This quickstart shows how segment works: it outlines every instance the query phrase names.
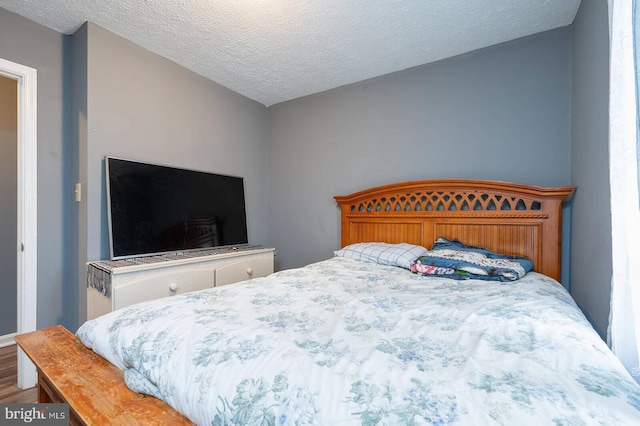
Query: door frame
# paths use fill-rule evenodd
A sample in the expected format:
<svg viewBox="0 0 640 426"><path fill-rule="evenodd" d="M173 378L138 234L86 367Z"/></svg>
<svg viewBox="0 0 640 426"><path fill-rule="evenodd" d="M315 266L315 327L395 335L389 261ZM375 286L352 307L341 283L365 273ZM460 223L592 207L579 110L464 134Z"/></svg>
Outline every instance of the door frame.
<svg viewBox="0 0 640 426"><path fill-rule="evenodd" d="M0 58L0 75L17 80L17 98L18 113L17 136L17 248L17 332L20 334L36 330L37 314L37 125L37 70L29 67ZM18 387L24 389L35 387L37 380L36 367L20 349L18 359Z"/></svg>

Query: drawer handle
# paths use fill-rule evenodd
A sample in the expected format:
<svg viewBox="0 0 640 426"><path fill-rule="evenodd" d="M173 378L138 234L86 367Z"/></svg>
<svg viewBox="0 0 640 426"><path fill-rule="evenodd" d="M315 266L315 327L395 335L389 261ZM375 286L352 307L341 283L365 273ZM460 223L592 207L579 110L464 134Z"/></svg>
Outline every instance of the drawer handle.
<svg viewBox="0 0 640 426"><path fill-rule="evenodd" d="M246 272L247 272L248 275L252 275L253 273L253 269L251 268L247 268Z"/></svg>
<svg viewBox="0 0 640 426"><path fill-rule="evenodd" d="M169 288L172 292L175 292L178 288L178 284L176 283L170 283Z"/></svg>

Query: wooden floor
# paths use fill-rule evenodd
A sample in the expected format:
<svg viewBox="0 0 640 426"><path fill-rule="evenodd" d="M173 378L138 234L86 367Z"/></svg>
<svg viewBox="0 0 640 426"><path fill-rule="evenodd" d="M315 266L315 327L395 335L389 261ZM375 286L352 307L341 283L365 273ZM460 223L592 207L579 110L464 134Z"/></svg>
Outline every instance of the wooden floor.
<svg viewBox="0 0 640 426"><path fill-rule="evenodd" d="M0 348L0 403L33 403L37 402L37 387L25 390L22 390L17 387L17 345L11 345L6 347Z"/></svg>

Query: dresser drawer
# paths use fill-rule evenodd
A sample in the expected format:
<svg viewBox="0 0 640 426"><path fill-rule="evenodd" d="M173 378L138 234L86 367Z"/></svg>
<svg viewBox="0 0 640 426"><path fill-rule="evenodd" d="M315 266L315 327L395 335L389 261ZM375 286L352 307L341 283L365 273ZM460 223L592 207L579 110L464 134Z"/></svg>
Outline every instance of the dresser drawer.
<svg viewBox="0 0 640 426"><path fill-rule="evenodd" d="M215 286L217 287L253 278L266 276L274 272L274 261L273 256L270 252L267 256L261 256L230 262L220 267L215 269Z"/></svg>
<svg viewBox="0 0 640 426"><path fill-rule="evenodd" d="M118 309L125 306L153 299L210 288L214 286L214 274L213 270L187 270L185 271L147 274L143 277L131 281L118 287L116 292L114 292L114 309Z"/></svg>
<svg viewBox="0 0 640 426"><path fill-rule="evenodd" d="M215 249L213 253L202 252L186 253L148 258L89 262L87 270L87 319L92 319L117 309L133 304L183 293L201 290L252 278L265 276L274 272L274 263L275 249L258 246L243 248L234 247Z"/></svg>

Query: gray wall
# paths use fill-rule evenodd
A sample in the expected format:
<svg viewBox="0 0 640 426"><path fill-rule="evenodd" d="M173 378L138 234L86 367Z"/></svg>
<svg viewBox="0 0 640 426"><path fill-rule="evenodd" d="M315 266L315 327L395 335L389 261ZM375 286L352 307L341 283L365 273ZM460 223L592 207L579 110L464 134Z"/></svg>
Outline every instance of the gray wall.
<svg viewBox="0 0 640 426"><path fill-rule="evenodd" d="M66 187L75 189L76 183L80 182L85 184L81 191L81 200L79 204L75 200L75 191L69 191L66 195L65 205L67 209L65 217L68 224L67 234L69 235L68 250L74 256L69 256L71 263L69 267L69 282L73 283L73 287L67 293L68 297L65 301L68 306L66 310L69 316L68 324L71 330L75 330L78 326L86 320L86 284L87 240L87 207L86 182L82 182L79 176L86 176L87 163L81 159L86 159L87 139L88 135L87 128L87 41L88 25L84 24L72 37L65 57L68 64L67 78L69 82L66 87L69 93L69 150L64 154L69 163L66 169L68 176L68 183Z"/></svg>
<svg viewBox="0 0 640 426"><path fill-rule="evenodd" d="M64 130L65 126L64 64L63 57L67 41L65 36L0 8L0 58L37 69L38 114L38 152L37 156L38 170L38 223L37 227L38 237L38 301L37 324L39 328L55 324L68 324L64 307L68 283L65 283L65 270L69 257L74 255L67 252L67 238L65 234L63 196L66 192L64 171L66 165L64 156L65 146Z"/></svg>
<svg viewBox="0 0 640 426"><path fill-rule="evenodd" d="M227 89L150 52L90 22L74 36L74 60L78 67L77 72L81 77L86 60L86 101L82 100L82 91L73 96L77 115L81 117L76 124L79 159L79 180L85 187L85 201L79 205L79 275L84 274L84 261L109 258L103 158L108 155L244 177L247 208L249 240L255 244L267 244L267 221L265 212L267 203L267 109L262 105ZM86 317L86 294L82 288L78 296L79 314L77 324ZM86 59L82 52L82 43L86 43ZM82 118L83 103L87 114Z"/></svg>
<svg viewBox="0 0 640 426"><path fill-rule="evenodd" d="M495 179L542 185L566 185L570 183L571 97L571 29L563 28L492 47L447 60L269 107L269 244L278 249L278 268L294 267L329 257L339 246L339 212L332 196L347 194L373 186L407 180L450 177Z"/></svg>
<svg viewBox="0 0 640 426"><path fill-rule="evenodd" d="M183 69L90 23L72 37L66 37L0 8L0 57L38 69L38 328L60 323L74 330L85 317L84 261L108 256L102 157L108 154L242 176L246 178L250 237L252 243L272 245L278 249L278 268L292 267L327 258L339 244L339 215L332 196L395 181L441 177L502 179L542 185L578 184L572 216L572 288L574 296L601 334L606 330L609 297L610 247L608 191L606 102L608 50L606 1L584 0L572 29L564 28L503 44L440 62L266 108ZM73 202L73 186L78 180L84 184L83 203ZM597 257L604 261L604 267L585 261Z"/></svg>
<svg viewBox="0 0 640 426"><path fill-rule="evenodd" d="M572 295L601 336L605 338L608 322L610 297L611 263L611 215L609 177L608 128L608 103L609 73L608 64L609 46L607 1L601 0L583 0L573 25L573 61L572 98L572 144L571 155L572 167L571 180L578 188L575 195L572 219Z"/></svg>
<svg viewBox="0 0 640 426"><path fill-rule="evenodd" d="M38 328L59 323L74 331L86 317L86 296L84 284L84 261L108 257L108 245L104 183L103 156L108 154L245 177L250 242L267 245L266 199L267 177L267 112L265 107L209 81L92 24L82 27L72 38L62 35L0 8L0 57L38 70ZM74 203L74 182L83 183L83 202Z"/></svg>
<svg viewBox="0 0 640 426"><path fill-rule="evenodd" d="M17 332L17 259L16 246L17 222L17 81L0 75L0 291L3 296L0 300L0 336Z"/></svg>

